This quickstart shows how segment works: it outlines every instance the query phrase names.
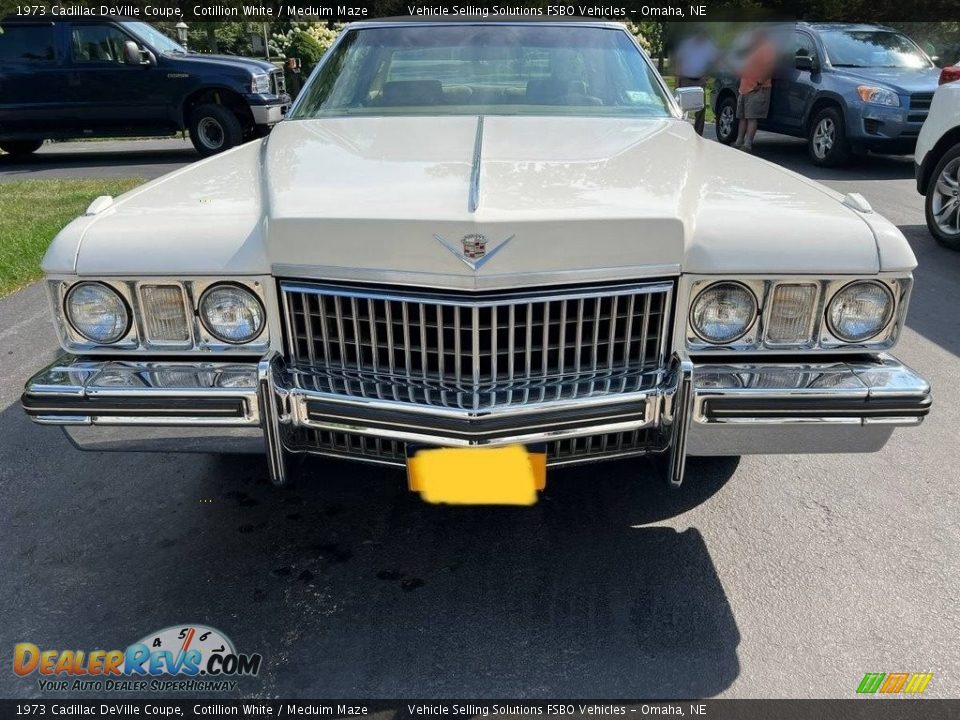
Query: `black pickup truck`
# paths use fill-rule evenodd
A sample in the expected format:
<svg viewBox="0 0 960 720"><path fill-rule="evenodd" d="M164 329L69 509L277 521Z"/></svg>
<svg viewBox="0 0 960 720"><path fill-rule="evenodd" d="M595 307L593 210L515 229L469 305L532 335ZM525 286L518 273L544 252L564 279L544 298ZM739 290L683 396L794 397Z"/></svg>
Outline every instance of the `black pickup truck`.
<svg viewBox="0 0 960 720"><path fill-rule="evenodd" d="M283 73L268 62L239 57L191 53L147 23L117 18L55 20L37 19L7 19L0 22L0 148L13 155L25 155L36 151L45 139L158 135L170 135L186 129L200 155L209 156L262 134L282 119L292 101L285 88Z"/></svg>

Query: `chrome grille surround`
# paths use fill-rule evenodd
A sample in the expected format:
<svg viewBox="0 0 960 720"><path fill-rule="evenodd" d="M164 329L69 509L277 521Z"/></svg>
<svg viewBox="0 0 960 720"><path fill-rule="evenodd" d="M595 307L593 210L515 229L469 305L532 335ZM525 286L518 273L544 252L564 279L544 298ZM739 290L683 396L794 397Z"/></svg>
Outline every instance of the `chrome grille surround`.
<svg viewBox="0 0 960 720"><path fill-rule="evenodd" d="M439 410L447 409L477 416L503 409L646 391L659 385L666 364L673 293L673 283L622 284L598 287L476 295L387 290L283 281L281 287L290 368L302 370L306 390L345 397L381 400Z"/></svg>

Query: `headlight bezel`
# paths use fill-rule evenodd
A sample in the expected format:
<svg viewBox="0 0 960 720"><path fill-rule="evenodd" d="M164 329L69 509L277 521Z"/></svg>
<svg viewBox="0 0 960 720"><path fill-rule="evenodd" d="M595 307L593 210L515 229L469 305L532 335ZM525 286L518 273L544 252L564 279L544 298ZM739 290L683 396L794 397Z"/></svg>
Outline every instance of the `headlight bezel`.
<svg viewBox="0 0 960 720"><path fill-rule="evenodd" d="M752 338L747 337L756 324L759 314L759 303L755 292L748 286L741 282L733 280L721 280L716 282L708 284L692 297L688 312L688 320L689 326L696 336L706 343L714 347L727 347L740 341L751 342ZM746 292L752 303L749 321L744 326L740 333L723 341L715 341L708 338L701 328L697 328L694 318L694 312L698 303L705 294L723 286L732 286Z"/></svg>
<svg viewBox="0 0 960 720"><path fill-rule="evenodd" d="M271 89L271 77L269 73L255 73L251 75L251 81L250 85L252 94L264 95L268 95L272 94Z"/></svg>
<svg viewBox="0 0 960 720"><path fill-rule="evenodd" d="M63 292L61 301L62 315L69 330L84 341L98 347L115 347L119 345L128 337L135 322L131 304L123 294L109 284L104 282L93 280L82 280L73 284ZM92 337L80 329L71 308L70 301L73 294L85 287L104 288L118 300L124 315L123 330L111 340L99 340Z"/></svg>
<svg viewBox="0 0 960 720"><path fill-rule="evenodd" d="M218 341L231 346L243 346L255 342L263 333L267 325L266 309L261 298L244 285L230 281L224 281L208 286L196 300L196 315L202 328L213 338ZM250 295L259 308L261 315L261 322L257 331L246 340L234 341L221 336L211 328L204 314L204 303L211 293L221 289L229 288L237 288Z"/></svg>
<svg viewBox="0 0 960 720"><path fill-rule="evenodd" d="M687 351L699 355L728 355L732 351L771 354L781 352L804 355L829 351L835 353L850 353L891 349L898 339L906 314L913 278L908 274L885 273L871 276L827 276L813 277L809 275L750 276L694 276L685 281L689 306L685 324L677 329L685 333ZM693 330L690 316L694 301L706 287L716 282L739 282L750 288L759 302L758 317L751 331L733 343L719 345L706 342ZM891 293L894 305L889 321L882 331L870 338L859 342L850 342L835 334L828 324L826 316L831 301L839 292L852 283L865 281L879 283ZM819 288L811 322L810 341L800 343L786 343L770 342L766 336L772 310L771 301L778 285L814 284Z"/></svg>
<svg viewBox="0 0 960 720"><path fill-rule="evenodd" d="M842 287L824 304L824 322L828 330L834 337L851 344L865 343L882 334L889 326L893 320L896 308L896 299L889 287L882 283L872 280L853 280ZM835 326L832 316L834 303L838 301L841 295L851 289L863 285L881 288L885 293L889 302L884 322L877 331L867 336L851 340L843 335Z"/></svg>
<svg viewBox="0 0 960 720"><path fill-rule="evenodd" d="M46 285L61 345L64 350L71 353L114 355L122 352L151 353L161 356L198 351L209 351L237 355L261 355L272 347L272 329L277 327L278 309L276 300L268 290L275 283L271 276L210 277L205 276L183 277L155 276L94 278L63 275L52 275L47 278ZM127 333L120 341L107 345L94 343L77 332L67 318L64 300L71 287L84 282L93 282L105 285L119 294L126 304L131 319ZM224 283L237 284L257 298L263 312L264 323L260 334L250 342L241 344L223 342L209 333L199 319L199 299L209 287ZM180 288L185 303L190 338L184 342L150 338L144 311L141 288L149 285L175 285Z"/></svg>

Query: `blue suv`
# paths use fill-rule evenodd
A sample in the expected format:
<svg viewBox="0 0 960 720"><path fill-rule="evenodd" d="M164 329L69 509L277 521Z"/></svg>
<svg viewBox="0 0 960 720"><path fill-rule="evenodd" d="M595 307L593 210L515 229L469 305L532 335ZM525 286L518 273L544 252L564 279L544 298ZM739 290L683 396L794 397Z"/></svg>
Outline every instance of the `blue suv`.
<svg viewBox="0 0 960 720"><path fill-rule="evenodd" d="M889 28L877 25L830 23L798 23L773 27L770 34L781 53L773 79L770 110L767 119L759 122L760 129L808 139L809 154L815 165L836 166L846 163L852 154L870 151L892 154L912 154L938 82L939 70L925 53L908 37ZM735 115L738 80L732 73L720 73L716 79L714 98L717 138L729 145L736 139L738 122Z"/></svg>

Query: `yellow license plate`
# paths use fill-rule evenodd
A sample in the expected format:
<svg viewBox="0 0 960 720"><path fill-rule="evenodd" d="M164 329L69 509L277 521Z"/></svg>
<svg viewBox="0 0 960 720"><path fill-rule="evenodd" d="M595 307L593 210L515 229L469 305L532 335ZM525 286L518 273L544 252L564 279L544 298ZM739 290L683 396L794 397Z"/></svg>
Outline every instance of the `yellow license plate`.
<svg viewBox="0 0 960 720"><path fill-rule="evenodd" d="M445 448L420 450L407 460L408 485L411 491L418 492L424 501L435 504L468 505L533 505L537 500L537 490L544 490L546 478L546 453L530 452L523 444L496 448Z"/></svg>

